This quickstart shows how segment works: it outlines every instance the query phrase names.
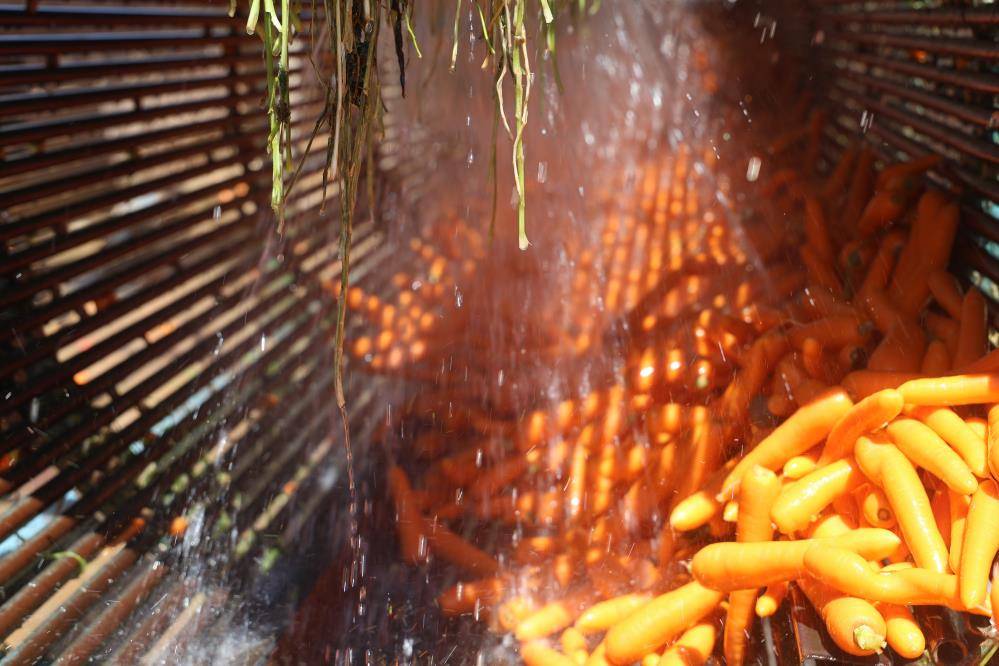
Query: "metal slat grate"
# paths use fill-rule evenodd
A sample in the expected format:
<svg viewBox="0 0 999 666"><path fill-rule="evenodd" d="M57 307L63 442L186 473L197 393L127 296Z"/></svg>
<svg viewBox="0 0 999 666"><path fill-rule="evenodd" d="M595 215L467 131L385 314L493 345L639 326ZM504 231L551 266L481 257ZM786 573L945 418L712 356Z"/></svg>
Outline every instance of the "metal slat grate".
<svg viewBox="0 0 999 666"><path fill-rule="evenodd" d="M335 218L320 215L322 164L313 159L301 175L283 236L277 236L269 207L270 183L260 46L226 15L227 3L163 2L34 2L0 6L0 422L0 625L5 663L78 663L102 655L120 664L167 657L192 621L211 627L240 604L221 591L268 570L281 549L305 546L318 537L303 532L328 498L341 455L340 428L331 411L331 353L338 233ZM355 276L377 293L378 231L368 222L355 230ZM297 100L292 137L301 148L313 126L321 92L302 87L297 68L290 81ZM371 396L355 401L354 428L365 425ZM299 55L296 68L310 65Z"/></svg>

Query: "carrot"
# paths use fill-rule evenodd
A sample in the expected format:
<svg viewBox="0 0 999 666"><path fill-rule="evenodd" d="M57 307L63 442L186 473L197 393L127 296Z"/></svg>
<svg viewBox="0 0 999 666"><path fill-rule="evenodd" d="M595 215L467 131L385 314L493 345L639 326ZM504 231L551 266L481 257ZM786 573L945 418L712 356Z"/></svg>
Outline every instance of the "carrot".
<svg viewBox="0 0 999 666"><path fill-rule="evenodd" d="M773 472L755 465L745 473L739 492L739 512L736 533L737 542L763 542L772 540L773 532L770 517L771 510L780 490L780 481ZM740 665L744 662L747 645L747 632L752 622L757 594L757 589L735 590L730 595L723 636L723 650L727 664Z"/></svg>
<svg viewBox="0 0 999 666"><path fill-rule="evenodd" d="M581 633L585 635L605 631L626 617L649 603L653 597L646 594L628 594L594 604L581 613L577 619L574 626Z"/></svg>
<svg viewBox="0 0 999 666"><path fill-rule="evenodd" d="M841 458L851 453L858 437L873 430L878 429L896 417L901 412L903 405L902 395L894 389L884 389L861 400L842 416L831 429L818 462L820 464Z"/></svg>
<svg viewBox="0 0 999 666"><path fill-rule="evenodd" d="M999 348L992 351L964 367L955 368L964 373L983 373L999 371Z"/></svg>
<svg viewBox="0 0 999 666"><path fill-rule="evenodd" d="M490 606L498 601L503 592L503 585L501 580L497 578L487 578L479 580L459 583L441 593L437 601L438 605L445 615L457 615L474 613L484 606Z"/></svg>
<svg viewBox="0 0 999 666"><path fill-rule="evenodd" d="M988 413L986 436L988 462L988 466L993 477L999 479L999 404L995 404L989 408ZM967 422L970 428L975 425L970 418Z"/></svg>
<svg viewBox="0 0 999 666"><path fill-rule="evenodd" d="M606 642L602 641L589 656L584 666L610 666L611 663L606 659Z"/></svg>
<svg viewBox="0 0 999 666"><path fill-rule="evenodd" d="M427 535L431 552L443 559L464 569L475 575L493 575L499 570L499 564L494 558L451 531L441 524L428 525L425 520L423 529Z"/></svg>
<svg viewBox="0 0 999 666"><path fill-rule="evenodd" d="M951 491L943 487L939 487L934 491L931 501L931 508L933 512L935 522L940 533L949 552L951 549L950 536L951 538L951 530L949 506L949 500L948 496Z"/></svg>
<svg viewBox="0 0 999 666"><path fill-rule="evenodd" d="M892 184L906 178L917 176L934 167L942 160L938 154L930 154L921 157L917 157L908 161L896 163L886 167L877 175L876 186L880 189L888 187Z"/></svg>
<svg viewBox="0 0 999 666"><path fill-rule="evenodd" d="M722 483L730 471L729 465L720 467L705 484L702 489L677 502L671 511L669 521L672 528L680 532L693 530L706 524L722 509L721 503L717 498Z"/></svg>
<svg viewBox="0 0 999 666"><path fill-rule="evenodd" d="M913 405L962 405L999 402L999 374L961 374L930 379L916 379L905 382L899 388L906 403Z"/></svg>
<svg viewBox="0 0 999 666"><path fill-rule="evenodd" d="M868 369L878 371L915 372L920 370L926 347L926 336L918 325L913 321L899 320L891 326L882 340L868 358Z"/></svg>
<svg viewBox="0 0 999 666"><path fill-rule="evenodd" d="M487 497L495 494L506 487L525 472L528 466L527 458L522 455L516 455L510 458L500 461L492 467L481 471L475 480L469 485L469 492L474 497Z"/></svg>
<svg viewBox="0 0 999 666"><path fill-rule="evenodd" d="M658 662L658 666L700 666L706 663L713 652L717 636L717 628L715 622L707 621L698 623L685 630L677 640L668 648L664 651Z"/></svg>
<svg viewBox="0 0 999 666"><path fill-rule="evenodd" d="M821 344L813 338L807 338L802 345L802 363L806 371L814 378L822 380L825 379L825 373L823 365L823 350Z"/></svg>
<svg viewBox="0 0 999 666"><path fill-rule="evenodd" d="M937 376L945 374L951 369L951 363L950 354L945 343L940 340L932 340L928 344L920 366L920 372L925 375L933 376Z"/></svg>
<svg viewBox="0 0 999 666"><path fill-rule="evenodd" d="M606 656L609 662L619 666L632 663L669 642L717 608L723 597L720 592L707 588L695 581L657 597L640 611L629 616L610 629L605 636Z"/></svg>
<svg viewBox="0 0 999 666"><path fill-rule="evenodd" d="M827 512L821 516L814 522L806 533L809 538L826 538L838 536L848 533L858 528L858 523L855 517L838 513Z"/></svg>
<svg viewBox="0 0 999 666"><path fill-rule="evenodd" d="M520 622L534 611L534 607L525 597L514 596L499 605L497 609L497 619L501 627L508 631L513 631Z"/></svg>
<svg viewBox="0 0 999 666"><path fill-rule="evenodd" d="M854 231L860 214L865 204L869 199L873 189L874 173L873 168L875 157L873 152L865 148L861 150L855 166L845 202L841 208L842 212L839 221L839 227Z"/></svg>
<svg viewBox="0 0 999 666"><path fill-rule="evenodd" d="M722 591L756 588L780 582L798 579L805 574L803 558L806 551L813 545L829 543L860 552L865 558L880 559L886 557L896 550L901 543L898 537L890 531L873 528L862 528L828 539L805 539L794 541L760 542L751 543L719 542L704 546L692 559L691 570L695 579L705 586Z"/></svg>
<svg viewBox="0 0 999 666"><path fill-rule="evenodd" d="M841 458L835 462L819 468L784 488L774 504L771 515L779 530L788 535L806 528L834 498L847 492L864 482L864 477L857 465L851 458Z"/></svg>
<svg viewBox="0 0 999 666"><path fill-rule="evenodd" d="M899 418L889 424L886 429L894 444L915 464L939 478L951 489L962 494L971 494L977 489L978 483L974 475L958 454L928 426L915 419Z"/></svg>
<svg viewBox="0 0 999 666"><path fill-rule="evenodd" d="M531 641L522 644L520 648L520 655L526 666L577 666L576 661L553 649L541 641Z"/></svg>
<svg viewBox="0 0 999 666"><path fill-rule="evenodd" d="M922 375L903 372L881 372L866 370L858 370L848 374L841 382L842 387L856 400L862 399L879 391L890 388L898 388L909 381L922 378Z"/></svg>
<svg viewBox="0 0 999 666"><path fill-rule="evenodd" d="M835 168L822 186L819 193L820 197L828 201L838 196L850 181L851 171L854 164L860 151L859 147L854 143L843 151Z"/></svg>
<svg viewBox="0 0 999 666"><path fill-rule="evenodd" d="M800 304L815 318L820 318L836 316L857 316L857 311L851 304L840 300L829 290L821 286L812 284L805 287L799 295Z"/></svg>
<svg viewBox="0 0 999 666"><path fill-rule="evenodd" d="M869 236L892 222L897 221L905 210L907 201L895 191L883 190L878 192L869 200L861 213L858 223L858 232L863 236Z"/></svg>
<svg viewBox="0 0 999 666"><path fill-rule="evenodd" d="M422 517L419 513L408 478L401 468L394 466L388 470L387 477L390 490L395 506L397 527L401 553L404 561L414 564L418 564L425 561L427 556L425 525Z"/></svg>
<svg viewBox="0 0 999 666"><path fill-rule="evenodd" d="M930 571L916 567L898 568L894 570L875 572L863 557L851 551L831 545L821 545L809 549L804 558L806 569L815 579L845 594L861 597L875 602L905 605L944 605L957 609L964 609L958 593L958 577L951 574Z"/></svg>
<svg viewBox="0 0 999 666"><path fill-rule="evenodd" d="M788 582L779 582L767 586L765 590L757 599L755 606L755 611L757 616L762 618L771 616L775 613L782 603L787 594L788 586Z"/></svg>
<svg viewBox="0 0 999 666"><path fill-rule="evenodd" d="M889 646L902 657L908 659L917 659L925 652L926 643L924 635L912 613L906 606L891 604L877 604L877 608L885 619L886 627L886 638Z"/></svg>
<svg viewBox="0 0 999 666"><path fill-rule="evenodd" d="M952 571L959 572L964 535L971 497L948 491L948 506L950 518L951 533L950 540L949 565Z"/></svg>
<svg viewBox="0 0 999 666"><path fill-rule="evenodd" d="M804 454L796 456L788 460L784 465L782 469L782 476L786 479L797 480L812 472L816 469L819 452L814 450Z"/></svg>
<svg viewBox="0 0 999 666"><path fill-rule="evenodd" d="M894 512L904 539L918 566L933 571L943 573L947 571L948 553L943 539L936 526L927 493L914 468L907 458L895 446L885 445L881 451L880 478L871 480L879 484L887 496Z"/></svg>
<svg viewBox="0 0 999 666"><path fill-rule="evenodd" d="M573 627L570 627L564 630L560 638L560 644L564 653L571 656L581 650L588 654L588 646L586 637L580 631Z"/></svg>
<svg viewBox="0 0 999 666"><path fill-rule="evenodd" d="M982 606L986 600L986 589L993 560L999 549L999 488L994 481L988 480L983 482L973 496L968 511L961 552L959 576L961 600L966 607L971 608Z"/></svg>
<svg viewBox="0 0 999 666"><path fill-rule="evenodd" d="M876 291L884 290L887 286L898 256L906 241L906 235L899 231L893 231L884 235L878 247L877 253L871 262L863 281L856 293L862 302L866 296Z"/></svg>
<svg viewBox="0 0 999 666"><path fill-rule="evenodd" d="M861 345L865 343L867 338L867 330L862 319L854 315L836 315L827 317L793 328L788 334L788 338L792 346L798 349L802 348L805 340L812 338L824 348L837 349L849 345Z"/></svg>
<svg viewBox="0 0 999 666"><path fill-rule="evenodd" d="M741 421L747 414L752 397L759 393L772 367L787 349L787 341L783 334L763 334L751 346L746 356L746 360L742 370L728 386L721 398L721 413L736 421Z"/></svg>
<svg viewBox="0 0 999 666"><path fill-rule="evenodd" d="M522 642L531 641L542 638L561 631L572 624L576 611L571 601L565 600L559 600L548 603L520 620L514 631L516 638Z"/></svg>
<svg viewBox="0 0 999 666"><path fill-rule="evenodd" d="M843 390L833 389L797 411L740 460L726 478L722 485L720 497L731 497L738 486L743 474L755 464L773 470L778 469L792 457L804 453L825 438L833 426L852 406L852 402Z"/></svg>
<svg viewBox="0 0 999 666"><path fill-rule="evenodd" d="M923 422L958 453L975 476L983 478L988 476L987 448L984 440L976 435L963 419L951 409L944 407L921 406L909 408L906 411L909 415Z"/></svg>
<svg viewBox="0 0 999 666"><path fill-rule="evenodd" d="M883 618L874 606L865 600L840 594L827 586L808 578L796 582L822 619L834 643L847 653L858 656L866 656L880 651L885 645L886 626Z"/></svg>
<svg viewBox="0 0 999 666"><path fill-rule="evenodd" d="M814 251L819 259L829 267L835 260L835 252L832 242L829 237L828 226L825 219L825 215L820 203L815 197L806 194L804 198L805 220L804 227L806 242Z"/></svg>
<svg viewBox="0 0 999 666"><path fill-rule="evenodd" d="M987 306L984 298L978 289L972 288L966 293L962 302L961 314L959 318L960 326L957 350L954 356L954 365L959 368L971 363L983 355L987 345Z"/></svg>
<svg viewBox="0 0 999 666"><path fill-rule="evenodd" d="M927 283L933 297L943 310L956 320L961 320L964 299L956 280L947 270L936 270L928 275Z"/></svg>
<svg viewBox="0 0 999 666"><path fill-rule="evenodd" d="M868 486L861 496L859 502L861 512L867 522L872 526L886 529L890 529L896 525L896 519L889 502L883 491L876 487Z"/></svg>

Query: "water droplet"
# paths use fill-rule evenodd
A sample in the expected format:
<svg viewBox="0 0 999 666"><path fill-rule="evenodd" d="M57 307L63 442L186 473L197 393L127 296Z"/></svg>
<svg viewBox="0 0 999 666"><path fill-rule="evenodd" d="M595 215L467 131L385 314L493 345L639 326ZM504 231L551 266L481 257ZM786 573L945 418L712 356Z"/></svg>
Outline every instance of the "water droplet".
<svg viewBox="0 0 999 666"><path fill-rule="evenodd" d="M754 156L749 161L746 176L747 180L754 183L758 178L762 162L759 157Z"/></svg>

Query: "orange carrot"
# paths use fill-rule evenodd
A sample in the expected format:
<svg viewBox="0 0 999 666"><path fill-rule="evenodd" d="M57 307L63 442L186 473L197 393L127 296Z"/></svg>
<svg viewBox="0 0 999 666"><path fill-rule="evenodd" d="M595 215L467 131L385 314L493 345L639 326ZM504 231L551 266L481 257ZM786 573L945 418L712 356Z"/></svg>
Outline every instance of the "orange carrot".
<svg viewBox="0 0 999 666"><path fill-rule="evenodd" d="M520 648L520 655L526 666L577 666L576 661L553 649L541 641L531 641L522 644Z"/></svg>
<svg viewBox="0 0 999 666"><path fill-rule="evenodd" d="M912 405L962 405L999 402L999 374L961 374L929 379L916 379L905 382L899 388L906 403Z"/></svg>
<svg viewBox="0 0 999 666"><path fill-rule="evenodd" d="M876 186L880 189L890 187L892 183L896 183L901 180L922 174L926 171L934 167L942 160L938 154L930 154L906 161L893 164L886 167L877 175Z"/></svg>
<svg viewBox="0 0 999 666"><path fill-rule="evenodd" d="M926 336L918 325L913 321L900 320L891 326L882 340L868 358L868 369L876 371L915 372L920 370L926 347Z"/></svg>
<svg viewBox="0 0 999 666"><path fill-rule="evenodd" d="M959 572L964 536L971 497L948 491L948 503L951 525L951 531L949 561L950 569L955 572Z"/></svg>
<svg viewBox="0 0 999 666"><path fill-rule="evenodd" d="M883 491L876 487L867 486L859 500L861 512L867 522L872 526L886 529L890 529L896 525L896 519L886 496Z"/></svg>
<svg viewBox="0 0 999 666"><path fill-rule="evenodd" d="M812 338L824 348L837 349L849 345L861 345L865 343L867 336L867 331L863 321L859 317L850 315L835 315L793 328L788 335L789 340L794 348L801 349L806 339Z"/></svg>
<svg viewBox="0 0 999 666"><path fill-rule="evenodd" d="M985 351L987 343L986 302L980 291L976 289L970 289L963 298L960 319L960 328L957 351L954 358L954 364L959 367L966 366L981 357Z"/></svg>
<svg viewBox="0 0 999 666"><path fill-rule="evenodd" d="M849 491L864 482L864 477L852 458L841 458L835 462L819 468L784 488L774 504L772 511L772 518L782 533L789 534L802 530L817 518L818 514L838 496Z"/></svg>
<svg viewBox="0 0 999 666"><path fill-rule="evenodd" d="M560 638L560 644L564 653L571 656L581 650L588 654L588 646L586 637L580 631L573 627L570 627L564 630Z"/></svg>
<svg viewBox="0 0 999 666"><path fill-rule="evenodd" d="M937 376L945 374L951 370L951 363L950 354L946 345L942 340L932 340L928 344L921 363L919 371L924 375L933 376Z"/></svg>
<svg viewBox="0 0 999 666"><path fill-rule="evenodd" d="M876 291L884 290L887 286L898 256L906 242L906 236L898 231L893 231L886 234L880 242L877 253L871 262L866 275L857 293L862 303L866 296Z"/></svg>
<svg viewBox="0 0 999 666"><path fill-rule="evenodd" d="M717 628L715 622L705 621L696 624L685 630L677 640L664 651L658 662L658 666L700 666L706 663L713 652L717 636Z"/></svg>
<svg viewBox="0 0 999 666"><path fill-rule="evenodd" d="M445 615L457 615L475 613L481 608L486 607L498 602L503 592L503 586L501 580L497 578L487 578L479 580L459 583L444 591L438 598L438 605Z"/></svg>
<svg viewBox="0 0 999 666"><path fill-rule="evenodd" d="M999 488L992 479L983 482L973 496L968 511L961 552L959 576L961 600L966 607L971 608L982 606L986 600L986 591L993 559L999 550Z"/></svg>
<svg viewBox="0 0 999 666"><path fill-rule="evenodd" d="M844 150L834 169L825 182L820 190L820 197L828 201L838 196L848 184L852 173L852 169L860 150L856 144L853 144Z"/></svg>
<svg viewBox="0 0 999 666"><path fill-rule="evenodd" d="M696 582L692 582L657 597L639 612L629 616L610 629L605 636L606 656L610 663L620 666L631 663L666 644L713 611L720 603L723 597L720 592L707 588Z"/></svg>
<svg viewBox="0 0 999 666"><path fill-rule="evenodd" d="M788 460L783 467L782 472L782 476L786 479L797 480L812 472L816 469L819 452L814 450L804 454L796 456Z"/></svg>
<svg viewBox="0 0 999 666"><path fill-rule="evenodd" d="M875 157L872 151L865 149L861 149L852 176L845 203L841 208L842 212L839 221L839 227L851 230L856 229L856 224L865 204L869 199L873 189L874 173L873 168Z"/></svg>
<svg viewBox="0 0 999 666"><path fill-rule="evenodd" d="M947 571L948 554L945 543L935 524L928 496L924 487L911 463L894 445L884 445L882 450L879 479L871 479L881 486L888 498L894 512L904 539L918 566L933 571L943 573Z"/></svg>
<svg viewBox="0 0 999 666"><path fill-rule="evenodd" d="M933 297L943 310L956 320L961 320L964 299L956 280L947 270L935 270L927 276L928 286Z"/></svg>
<svg viewBox="0 0 999 666"><path fill-rule="evenodd" d="M920 374L900 372L879 372L867 370L857 370L846 375L841 384L855 400L860 400L881 390L892 388L897 388L912 380L922 378Z"/></svg>
<svg viewBox="0 0 999 666"><path fill-rule="evenodd" d="M830 432L818 462L822 464L850 454L858 437L879 428L896 417L901 412L903 405L902 395L895 389L885 389L863 399L855 405L838 420Z"/></svg>
<svg viewBox="0 0 999 666"><path fill-rule="evenodd" d="M425 526L424 521L417 508L413 492L406 474L401 468L393 466L389 469L387 477L391 494L395 504L396 522L403 560L410 563L418 564L426 560L427 554Z"/></svg>
<svg viewBox="0 0 999 666"><path fill-rule="evenodd" d="M999 349L992 351L964 367L955 369L967 374L994 372L999 371Z"/></svg>
<svg viewBox="0 0 999 666"><path fill-rule="evenodd" d="M807 578L796 581L823 620L834 643L847 653L859 656L866 656L880 651L885 645L886 626L883 618L874 606L865 600L843 595L823 584Z"/></svg>
<svg viewBox="0 0 999 666"><path fill-rule="evenodd" d="M958 454L928 426L915 419L899 418L888 425L886 429L893 442L908 459L940 479L954 491L963 494L971 494L978 488L978 481Z"/></svg>
<svg viewBox="0 0 999 666"><path fill-rule="evenodd" d="M864 557L875 559L886 557L896 550L901 543L898 537L890 531L873 528L862 528L828 539L805 539L793 541L759 542L751 543L721 542L710 544L702 548L692 559L691 570L696 580L708 587L722 591L756 588L775 583L798 579L805 574L803 554L813 545L828 543L860 552Z"/></svg>
<svg viewBox="0 0 999 666"><path fill-rule="evenodd" d="M805 219L804 227L806 242L814 251L819 259L827 266L831 266L835 260L835 252L829 236L825 215L820 203L815 197L807 195L804 197Z"/></svg>
<svg viewBox="0 0 999 666"><path fill-rule="evenodd" d="M946 407L921 406L906 409L907 413L927 425L959 454L972 473L981 478L988 476L987 449L985 441L976 434L961 417L952 410Z"/></svg>
<svg viewBox="0 0 999 666"><path fill-rule="evenodd" d="M762 618L771 616L775 613L782 603L787 594L788 586L788 582L779 582L767 586L765 590L758 598L755 607L755 611L757 616Z"/></svg>
<svg viewBox="0 0 999 666"><path fill-rule="evenodd" d="M755 465L747 471L743 478L739 492L739 509L736 536L738 542L762 542L772 540L773 532L770 517L771 509L780 489L780 481L773 472ZM757 589L735 590L729 596L729 604L726 616L723 640L723 647L726 663L736 666L742 664L745 658L748 637L747 632L753 619Z"/></svg>
<svg viewBox="0 0 999 666"><path fill-rule="evenodd" d="M568 600L560 600L548 603L520 620L514 631L516 638L522 642L543 638L566 628L572 623L577 611L572 602Z"/></svg>
<svg viewBox="0 0 999 666"><path fill-rule="evenodd" d="M843 390L833 389L797 411L741 459L722 484L720 497L731 497L738 486L743 474L754 465L759 465L772 470L777 470L793 456L802 454L825 438L834 425L852 406L852 402Z"/></svg>
<svg viewBox="0 0 999 666"><path fill-rule="evenodd" d="M594 633L603 632L646 605L651 601L652 596L644 594L628 594L594 604L581 613L574 624L575 628L584 635Z"/></svg>

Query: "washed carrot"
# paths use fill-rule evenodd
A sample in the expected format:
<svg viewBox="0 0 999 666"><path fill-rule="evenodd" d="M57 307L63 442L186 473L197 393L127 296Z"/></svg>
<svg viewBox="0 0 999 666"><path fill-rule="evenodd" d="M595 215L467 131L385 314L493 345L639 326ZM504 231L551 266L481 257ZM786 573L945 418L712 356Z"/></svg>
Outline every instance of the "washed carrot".
<svg viewBox="0 0 999 666"><path fill-rule="evenodd" d="M923 378L920 374L900 372L881 372L866 370L857 370L846 375L840 384L855 400L860 400L879 391L891 388L895 389L912 380Z"/></svg>
<svg viewBox="0 0 999 666"><path fill-rule="evenodd" d="M986 600L986 590L994 557L999 550L999 488L994 480L988 480L983 482L973 496L968 510L961 553L959 575L961 600L966 607L971 608L982 606Z"/></svg>
<svg viewBox="0 0 999 666"><path fill-rule="evenodd" d="M774 504L771 515L779 530L787 535L804 529L838 496L848 492L865 481L864 476L852 458L841 458L832 463L818 468L814 471L784 488Z"/></svg>
<svg viewBox="0 0 999 666"><path fill-rule="evenodd" d="M893 570L876 572L863 557L851 551L831 545L821 545L809 549L804 558L806 569L815 579L845 594L856 596L876 602L904 605L947 605L953 608L963 608L958 593L958 577L952 574L931 571L916 567L901 568Z"/></svg>
<svg viewBox="0 0 999 666"><path fill-rule="evenodd" d="M706 663L713 653L717 637L717 627L714 621L698 622L683 632L678 639L665 650L658 662L658 666L700 666Z"/></svg>
<svg viewBox="0 0 999 666"><path fill-rule="evenodd" d="M716 514L722 510L722 504L717 498L722 483L732 468L727 464L719 468L705 484L702 489L680 500L671 511L669 519L670 525L673 529L681 532L696 529L708 523Z"/></svg>
<svg viewBox="0 0 999 666"><path fill-rule="evenodd" d="M810 338L814 339L824 348L838 349L848 345L863 345L867 338L868 331L862 319L854 315L834 315L792 328L787 335L791 345L797 349L801 349L805 341Z"/></svg>
<svg viewBox="0 0 999 666"><path fill-rule="evenodd" d="M898 231L893 231L884 235L879 244L877 253L871 261L863 281L857 291L858 298L862 303L866 296L876 291L884 290L888 285L891 274L900 253L906 242L906 235Z"/></svg>
<svg viewBox="0 0 999 666"><path fill-rule="evenodd" d="M632 663L652 651L668 643L713 611L721 602L723 595L719 592L705 587L697 582L692 582L655 598L640 612L629 616L610 629L605 636L606 656L609 662L619 666Z"/></svg>
<svg viewBox="0 0 999 666"><path fill-rule="evenodd" d="M934 492L931 498L931 507L936 525L942 536L949 553L952 549L950 540L951 534L951 530L949 504L949 495L952 491L944 487L938 487Z"/></svg>
<svg viewBox="0 0 999 666"><path fill-rule="evenodd" d="M782 469L782 475L785 479L798 480L816 469L819 453L818 449L790 458L784 465Z"/></svg>
<svg viewBox="0 0 999 666"><path fill-rule="evenodd" d="M945 377L916 379L905 382L899 388L906 403L913 405L963 405L999 402L999 374L960 374Z"/></svg>
<svg viewBox="0 0 999 666"><path fill-rule="evenodd" d="M923 422L959 454L972 473L981 478L988 476L987 449L984 439L980 438L957 413L946 407L919 406L906 409L909 415Z"/></svg>
<svg viewBox="0 0 999 666"><path fill-rule="evenodd" d="M897 654L907 659L917 659L922 656L926 646L925 637L917 621L910 610L905 606L894 604L877 604L877 608L885 619L886 627L886 637L888 644Z"/></svg>
<svg viewBox="0 0 999 666"><path fill-rule="evenodd" d="M861 400L851 408L835 423L828 436L818 462L820 465L843 457L852 453L855 442L859 436L882 427L900 413L904 404L902 396L896 389L884 389Z"/></svg>
<svg viewBox="0 0 999 666"><path fill-rule="evenodd" d="M937 270L930 273L927 278L929 289L934 299L941 307L945 311L956 320L961 320L964 299L955 278L945 270Z"/></svg>
<svg viewBox="0 0 999 666"><path fill-rule="evenodd" d="M605 631L622 620L626 617L649 603L653 597L646 594L628 594L594 604L581 613L577 619L574 626L580 633L587 634Z"/></svg>
<svg viewBox="0 0 999 666"><path fill-rule="evenodd" d="M963 367L955 369L961 372L969 374L994 372L999 371L999 349L996 349Z"/></svg>
<svg viewBox="0 0 999 666"><path fill-rule="evenodd" d="M804 534L809 538L817 539L834 537L849 533L854 530L858 529L858 521L852 516L848 516L835 512L826 512L819 517Z"/></svg>
<svg viewBox="0 0 999 666"><path fill-rule="evenodd" d="M520 642L531 641L546 637L556 632L560 632L572 624L577 611L572 602L567 600L560 600L551 602L534 611L520 620L514 631L516 637Z"/></svg>
<svg viewBox="0 0 999 666"><path fill-rule="evenodd" d="M860 151L859 147L854 143L843 151L835 168L823 184L819 192L819 196L826 200L832 199L840 194L849 182L852 174L852 169Z"/></svg>
<svg viewBox="0 0 999 666"><path fill-rule="evenodd" d="M836 645L849 654L860 656L870 655L882 650L885 645L886 626L883 618L874 606L865 600L846 596L815 580L805 578L796 582L824 622L831 638Z"/></svg>
<svg viewBox="0 0 999 666"><path fill-rule="evenodd" d="M570 656L581 650L588 652L588 646L586 636L574 627L569 627L562 632L560 639L560 644L564 653Z"/></svg>
<svg viewBox="0 0 999 666"><path fill-rule="evenodd" d="M758 597L755 606L755 611L757 616L762 618L771 616L775 613L782 603L787 594L788 586L788 582L779 582L767 586L763 593Z"/></svg>
<svg viewBox="0 0 999 666"><path fill-rule="evenodd" d="M958 344L953 362L956 367L963 367L980 358L985 353L987 342L986 303L984 297L978 289L972 288L964 296L959 320L960 324Z"/></svg>
<svg viewBox="0 0 999 666"><path fill-rule="evenodd" d="M856 229L856 225L864 206L869 199L873 189L874 174L873 167L875 159L873 152L865 148L861 150L855 165L845 202L841 209L841 214L838 227L850 230Z"/></svg>
<svg viewBox="0 0 999 666"><path fill-rule="evenodd" d="M804 199L804 227L806 242L814 251L824 264L831 266L835 259L835 252L832 242L829 237L828 227L822 207L818 200L814 196L806 195Z"/></svg>
<svg viewBox="0 0 999 666"><path fill-rule="evenodd" d="M919 326L913 321L900 320L891 325L885 336L868 358L868 369L875 371L916 372L920 370L927 343L925 335Z"/></svg>
<svg viewBox="0 0 999 666"><path fill-rule="evenodd" d="M900 162L887 166L879 173L876 179L876 187L880 189L886 188L903 179L917 176L934 167L942 160L939 154L930 154L907 161Z"/></svg>
<svg viewBox="0 0 999 666"><path fill-rule="evenodd" d="M951 571L959 572L965 531L971 498L966 495L959 494L948 490L948 504L951 526L950 548L948 561Z"/></svg>
<svg viewBox="0 0 999 666"><path fill-rule="evenodd" d="M971 494L978 488L978 482L968 466L954 450L930 428L919 420L907 418L899 418L888 424L886 431L896 446L913 463L926 470L941 480L954 491L963 494Z"/></svg>
<svg viewBox="0 0 999 666"><path fill-rule="evenodd" d="M708 587L722 591L754 588L784 581L795 580L805 574L803 558L808 548L814 545L828 542L857 551L867 558L878 559L886 557L896 550L902 541L890 531L872 528L863 528L828 539L805 539L794 541L761 542L751 543L721 542L709 544L696 553L691 562L691 570L696 580Z"/></svg>
<svg viewBox="0 0 999 666"><path fill-rule="evenodd" d="M720 497L731 497L737 488L743 474L755 464L774 470L778 469L791 457L802 454L820 442L827 435L834 425L852 406L852 402L843 390L835 389L824 394L809 404L802 407L777 428L739 461L722 484Z"/></svg>
<svg viewBox="0 0 999 666"><path fill-rule="evenodd" d="M920 365L920 372L925 375L932 376L937 376L949 373L952 365L949 352L946 344L940 340L931 340L928 344Z"/></svg>
<svg viewBox="0 0 999 666"><path fill-rule="evenodd" d="M944 541L936 526L926 491L913 465L895 446L886 445L881 452L880 480L871 479L881 486L888 498L906 544L919 567L942 573L946 572L948 555Z"/></svg>
<svg viewBox="0 0 999 666"><path fill-rule="evenodd" d="M780 481L772 471L755 465L747 471L743 478L739 491L739 509L736 536L738 542L762 542L771 540L774 532L769 515L780 490ZM744 662L747 646L748 630L753 620L757 589L735 590L729 596L723 639L723 653L728 664L738 665Z"/></svg>
<svg viewBox="0 0 999 666"><path fill-rule="evenodd" d="M541 641L532 641L521 644L520 651L520 655L526 666L577 666L576 661L570 658Z"/></svg>
<svg viewBox="0 0 999 666"><path fill-rule="evenodd" d="M473 613L484 607L497 603L503 593L504 587L501 580L497 578L488 578L472 581L459 583L444 591L438 598L438 605L445 615L457 615Z"/></svg>
<svg viewBox="0 0 999 666"><path fill-rule="evenodd" d="M585 666L611 666L611 662L606 659L606 642L602 641L590 654L584 665Z"/></svg>
<svg viewBox="0 0 999 666"><path fill-rule="evenodd" d="M464 569L476 575L491 575L497 573L500 564L493 557L452 532L442 524L426 524L425 520L423 529L429 542L431 552L443 559Z"/></svg>
<svg viewBox="0 0 999 666"><path fill-rule="evenodd" d="M988 466L993 478L999 479L999 404L994 404L989 408L987 416L986 435L988 462ZM975 425L970 418L966 421L971 428Z"/></svg>
<svg viewBox="0 0 999 666"><path fill-rule="evenodd" d="M881 489L871 486L866 486L859 499L860 510L866 521L872 526L886 529L890 529L896 525L896 519L887 497Z"/></svg>
<svg viewBox="0 0 999 666"><path fill-rule="evenodd" d="M410 483L405 473L401 468L393 466L388 470L387 477L391 494L395 503L396 520L401 552L404 561L416 564L425 561L427 555L426 536L423 518L419 513Z"/></svg>

